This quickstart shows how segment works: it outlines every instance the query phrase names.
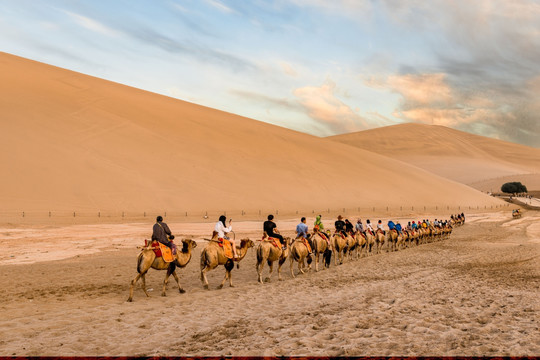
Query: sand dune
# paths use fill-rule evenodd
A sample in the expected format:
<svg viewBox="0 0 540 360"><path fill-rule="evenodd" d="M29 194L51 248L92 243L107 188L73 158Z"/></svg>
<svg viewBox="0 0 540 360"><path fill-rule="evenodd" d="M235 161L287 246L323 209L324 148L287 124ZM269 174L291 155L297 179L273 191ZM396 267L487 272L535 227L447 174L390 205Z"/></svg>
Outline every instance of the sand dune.
<svg viewBox="0 0 540 360"><path fill-rule="evenodd" d="M511 182L520 182L526 186L529 191L540 191L540 172L535 174L518 174L506 176L499 177L495 178L472 183L468 185L476 189L483 191L496 192L500 192L501 187L504 183Z"/></svg>
<svg viewBox="0 0 540 360"><path fill-rule="evenodd" d="M509 175L535 173L540 172L540 149L471 134L441 126L416 124L402 124L375 129L330 137L328 139L378 153L424 169L443 177L467 184Z"/></svg>
<svg viewBox="0 0 540 360"><path fill-rule="evenodd" d="M380 205L382 198L386 206L415 205L495 205L498 201L469 188L377 154L343 144L118 84L0 52L0 104L2 119L0 124L1 168L11 170L2 176L0 191L0 205L4 211L35 210L122 210L153 211L172 210L293 209Z"/></svg>

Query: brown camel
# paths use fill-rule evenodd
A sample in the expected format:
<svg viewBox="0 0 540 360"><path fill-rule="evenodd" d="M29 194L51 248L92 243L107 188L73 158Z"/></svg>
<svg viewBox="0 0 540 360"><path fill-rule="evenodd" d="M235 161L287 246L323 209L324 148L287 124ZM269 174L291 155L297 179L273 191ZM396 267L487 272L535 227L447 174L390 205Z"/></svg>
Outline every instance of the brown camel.
<svg viewBox="0 0 540 360"><path fill-rule="evenodd" d="M313 244L312 249L315 259L315 271L318 272L319 259L322 253L323 263L323 269L329 268L331 259L332 251L330 248L330 241L323 237L320 232L316 231L311 234L310 238Z"/></svg>
<svg viewBox="0 0 540 360"><path fill-rule="evenodd" d="M386 238L385 233L384 235L381 231L377 231L376 236L375 254L380 254L382 251L383 246L385 242Z"/></svg>
<svg viewBox="0 0 540 360"><path fill-rule="evenodd" d="M142 249L137 259L137 267L138 275L131 281L129 299L126 301L131 302L133 298L134 287L138 280L142 277L142 288L147 297L149 297L146 287L145 275L150 268L158 270L167 270L167 272L163 282L162 296L166 296L166 287L169 276L172 274L178 285L180 294L185 292L179 283L179 279L176 273L176 267L183 268L191 261L192 251L197 245L195 241L188 239L182 239L183 246L182 249L177 251L174 261L169 263L165 262L162 257L157 257L152 249L147 247Z"/></svg>
<svg viewBox="0 0 540 360"><path fill-rule="evenodd" d="M224 265L226 271L225 276L218 289L222 288L226 280L229 279L229 286L233 288L231 271L234 267L234 261L231 259L225 256L223 247L219 246L218 241L217 232L212 238L207 246L202 250L200 259L201 273L201 280L205 289L209 289L208 281L206 275L206 273L220 265ZM237 251L239 254L239 258L234 260L238 262L242 260L247 253L248 249L254 246L254 242L249 239L241 239L240 246Z"/></svg>
<svg viewBox="0 0 540 360"><path fill-rule="evenodd" d="M304 243L302 236L298 236L292 243L291 246L289 260L290 258L290 271L293 278L295 277L293 269L294 262L297 261L298 265L299 273L305 274L304 268L305 268L304 260L307 259L308 266L307 271L311 270L311 265L312 259L307 247Z"/></svg>
<svg viewBox="0 0 540 360"><path fill-rule="evenodd" d="M343 236L339 233L334 233L332 237L332 243L334 251L334 263L337 267L337 262L339 257L340 264L343 264L344 259L346 251L347 251L348 235L347 236Z"/></svg>
<svg viewBox="0 0 540 360"><path fill-rule="evenodd" d="M389 230L388 233L388 241L389 251L395 251L397 250L396 246L398 235L397 231L395 230Z"/></svg>
<svg viewBox="0 0 540 360"><path fill-rule="evenodd" d="M400 233L399 232L395 243L395 247L396 251L399 250L401 250L404 244L405 240L405 233L403 232Z"/></svg>
<svg viewBox="0 0 540 360"><path fill-rule="evenodd" d="M359 251L359 257L362 257L362 253L367 251L367 239L363 232L359 231L357 231L355 235L355 236L357 240ZM367 252L366 255L367 257Z"/></svg>
<svg viewBox="0 0 540 360"><path fill-rule="evenodd" d="M356 234L352 235L349 232L346 239L347 241L346 251L349 256L349 260L352 260L354 255L355 249L356 251L356 255L355 259L359 259L359 251L360 247L359 246L358 239L356 236Z"/></svg>
<svg viewBox="0 0 540 360"><path fill-rule="evenodd" d="M264 263L267 262L270 268L269 275L265 279L266 282L270 282L273 269L273 262L278 260L278 280L281 281L281 268L283 264L286 260L289 254L289 246L284 249L278 247L274 245L274 242L279 243L279 239L273 239L269 240L268 236L265 232L260 244L256 251L257 251L257 260L256 267L258 275L258 281L263 284L262 276L262 272L264 267ZM289 244L291 238L284 238L285 244Z"/></svg>
<svg viewBox="0 0 540 360"><path fill-rule="evenodd" d="M367 246L366 250L367 254L372 255L373 253L372 254L373 247L376 243L375 235L370 232L371 231L366 231L366 240Z"/></svg>

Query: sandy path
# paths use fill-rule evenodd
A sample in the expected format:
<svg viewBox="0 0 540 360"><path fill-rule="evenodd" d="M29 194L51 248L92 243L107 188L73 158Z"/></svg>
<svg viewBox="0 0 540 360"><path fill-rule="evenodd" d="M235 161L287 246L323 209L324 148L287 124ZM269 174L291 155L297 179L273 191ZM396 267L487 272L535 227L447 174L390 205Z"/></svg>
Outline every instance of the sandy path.
<svg viewBox="0 0 540 360"><path fill-rule="evenodd" d="M473 215L464 227L456 229L451 239L427 244L397 252L368 257L317 273L312 273L291 279L286 264L285 281L260 285L256 283L255 254L252 249L239 269L232 270L236 287L214 290L223 276L223 269L209 273L211 291L202 290L198 276L198 257L203 244L196 249L192 262L179 273L187 293L182 295L170 284L166 299L158 295L163 273L151 272L147 278L152 297L146 299L140 289L136 289L134 303L126 303L129 281L135 274L135 258L138 251L126 242L115 251L98 252L62 260L1 266L0 285L2 292L0 335L0 355L30 356L35 355L124 355L139 356L162 355L444 355L540 355L540 340L538 336L540 302L538 298L540 273L539 262L540 254L538 217L531 212L520 219L510 220L499 214ZM138 225L134 229L124 229L136 239Z"/></svg>

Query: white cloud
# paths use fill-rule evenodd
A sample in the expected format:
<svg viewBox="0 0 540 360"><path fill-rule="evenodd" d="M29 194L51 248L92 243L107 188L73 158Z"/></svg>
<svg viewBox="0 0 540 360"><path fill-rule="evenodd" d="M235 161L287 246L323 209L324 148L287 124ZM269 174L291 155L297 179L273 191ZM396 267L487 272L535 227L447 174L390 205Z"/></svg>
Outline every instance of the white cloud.
<svg viewBox="0 0 540 360"><path fill-rule="evenodd" d="M328 79L321 87L305 87L296 89L293 93L297 98L299 103L304 109L309 117L326 127L330 133L340 133L357 131L369 128L367 121L349 106L335 96L336 90L336 84Z"/></svg>
<svg viewBox="0 0 540 360"><path fill-rule="evenodd" d="M80 26L92 31L103 34L104 35L113 37L117 37L121 36L121 32L120 32L105 25L98 21L82 15L72 12L65 10L62 11L65 13Z"/></svg>
<svg viewBox="0 0 540 360"><path fill-rule="evenodd" d="M235 11L221 2L222 1L214 0L206 0L206 2L219 10L226 13L234 13Z"/></svg>

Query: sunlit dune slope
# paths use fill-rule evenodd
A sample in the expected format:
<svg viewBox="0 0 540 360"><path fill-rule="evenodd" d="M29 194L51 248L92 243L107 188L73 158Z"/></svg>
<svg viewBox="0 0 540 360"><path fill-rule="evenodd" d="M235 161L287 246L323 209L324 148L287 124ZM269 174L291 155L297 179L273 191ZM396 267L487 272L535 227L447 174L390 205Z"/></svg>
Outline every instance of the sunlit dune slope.
<svg viewBox="0 0 540 360"><path fill-rule="evenodd" d="M3 211L34 210L97 210L160 211L164 209L184 211L274 209L288 210L366 206L435 205L494 205L498 201L465 186L364 150L242 117L6 54L0 53L0 125L1 167L0 206Z"/></svg>
<svg viewBox="0 0 540 360"><path fill-rule="evenodd" d="M326 139L350 145L396 159L424 169L440 176L466 184L514 174L540 173L540 149L475 135L442 126L417 124L408 123L330 137Z"/></svg>

